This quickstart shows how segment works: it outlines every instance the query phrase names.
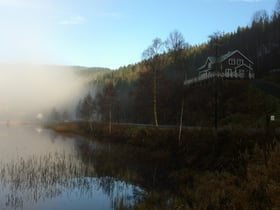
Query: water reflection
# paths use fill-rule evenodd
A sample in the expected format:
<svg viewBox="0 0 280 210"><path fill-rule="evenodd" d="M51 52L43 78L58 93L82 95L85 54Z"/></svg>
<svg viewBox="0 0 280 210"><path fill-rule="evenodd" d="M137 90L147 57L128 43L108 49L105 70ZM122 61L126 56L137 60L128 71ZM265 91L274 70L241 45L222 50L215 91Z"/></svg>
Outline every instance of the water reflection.
<svg viewBox="0 0 280 210"><path fill-rule="evenodd" d="M94 139L91 141L77 141L76 145L77 151L84 163L93 164L96 172L98 176L113 176L118 178L127 182L133 183L141 186L148 190L159 188L166 185L169 181L168 176L168 172L167 168L170 163L168 162L170 153L163 151L155 152L157 151L149 152L144 148L132 146L128 144L124 144L104 143Z"/></svg>
<svg viewBox="0 0 280 210"><path fill-rule="evenodd" d="M63 138L49 131L43 130L39 132L32 127L12 127L6 128L0 127L1 134L0 141L0 209L103 209L116 209L119 205L123 205L128 208L132 208L133 205L140 200L144 192L138 187L119 180L110 176L101 176L96 172L94 159L89 159L85 160L86 154L80 149L87 144L88 150L97 151L97 148L102 150L102 146L95 143L89 143L85 140L68 137Z"/></svg>

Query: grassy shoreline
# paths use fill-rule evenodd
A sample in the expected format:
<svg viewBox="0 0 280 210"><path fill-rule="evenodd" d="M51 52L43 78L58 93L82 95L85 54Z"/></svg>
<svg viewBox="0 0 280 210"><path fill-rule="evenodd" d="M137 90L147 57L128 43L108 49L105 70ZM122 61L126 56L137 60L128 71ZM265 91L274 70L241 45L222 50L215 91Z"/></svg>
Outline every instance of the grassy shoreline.
<svg viewBox="0 0 280 210"><path fill-rule="evenodd" d="M279 177L280 171L280 134L273 129L250 131L240 128L225 128L215 132L211 129L183 129L182 134L181 143L178 142L178 128L161 128L113 124L110 134L108 124L102 123L76 122L68 122L49 126L54 130L58 132L78 134L90 138L95 137L101 141L116 143L121 147L128 145L140 149L140 156L133 154L118 154L124 158L120 161L125 161L126 157L133 157L147 160L147 164L151 161L158 161L162 164L155 168L155 177L160 181L151 187L149 192L141 202L134 207L134 209L206 209L212 207L212 209L280 209L280 181ZM149 183L153 183L152 179Z"/></svg>
<svg viewBox="0 0 280 210"><path fill-rule="evenodd" d="M236 128L225 128L221 129L216 132L212 129L208 128L191 129L187 128L183 128L180 143L178 139L179 128L162 128L117 124L112 124L110 133L108 123L90 122L80 121L78 122L67 122L54 124L48 127L59 133L66 133L80 135L89 138L94 138L100 141L129 145L143 148L150 153L161 152L168 153L172 160L178 162L175 164L181 167L188 167L203 170L233 170L240 167L240 160L236 160L239 156L245 152L251 152L257 144L264 150L268 150L279 141L280 134L273 129L248 131L248 129ZM232 165L234 161L235 166Z"/></svg>

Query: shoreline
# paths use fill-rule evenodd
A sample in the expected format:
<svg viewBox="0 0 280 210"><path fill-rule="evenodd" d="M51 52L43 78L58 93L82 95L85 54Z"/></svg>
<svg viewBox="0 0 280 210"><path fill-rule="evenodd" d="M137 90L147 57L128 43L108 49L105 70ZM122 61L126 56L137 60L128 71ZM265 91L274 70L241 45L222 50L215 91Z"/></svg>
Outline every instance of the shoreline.
<svg viewBox="0 0 280 210"><path fill-rule="evenodd" d="M218 207L221 206L221 202L226 198L227 205L231 205L236 207L236 209L250 209L254 205L279 207L280 205L278 197L280 190L279 174L280 170L278 161L280 156L280 133L273 130L262 130L255 132L249 132L245 129L234 129L224 128L215 133L212 129L183 129L182 134L181 143L178 142L178 128L166 128L144 127L113 124L110 134L108 124L104 123L82 122L69 122L65 123L58 123L48 127L60 133L71 133L83 136L90 139L93 137L101 142L117 143L118 148L124 148L127 146L131 146L135 148L134 153L127 153L117 149L116 159L110 161L115 161L119 160L121 165L124 161L132 161L132 159L142 159L144 164L157 163L152 173L145 176L149 179L148 192L140 203L136 205L136 209L150 209L153 207L166 206L168 200L170 209L175 209L179 206L185 207L196 206L201 206L201 209L205 209L210 205ZM263 198L255 197L256 193L263 195Z"/></svg>

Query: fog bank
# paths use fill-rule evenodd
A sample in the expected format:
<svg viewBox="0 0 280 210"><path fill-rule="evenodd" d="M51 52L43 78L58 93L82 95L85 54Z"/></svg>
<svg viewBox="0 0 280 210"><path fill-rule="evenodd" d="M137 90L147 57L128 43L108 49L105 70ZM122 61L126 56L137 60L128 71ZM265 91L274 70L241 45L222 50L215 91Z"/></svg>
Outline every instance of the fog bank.
<svg viewBox="0 0 280 210"><path fill-rule="evenodd" d="M39 112L45 114L51 111L54 107L59 110L73 111L75 105L80 97L79 95L83 92L84 86L83 78L77 76L72 69L58 66L54 67L54 66L7 64L5 65L0 65L0 120L31 120L35 119Z"/></svg>

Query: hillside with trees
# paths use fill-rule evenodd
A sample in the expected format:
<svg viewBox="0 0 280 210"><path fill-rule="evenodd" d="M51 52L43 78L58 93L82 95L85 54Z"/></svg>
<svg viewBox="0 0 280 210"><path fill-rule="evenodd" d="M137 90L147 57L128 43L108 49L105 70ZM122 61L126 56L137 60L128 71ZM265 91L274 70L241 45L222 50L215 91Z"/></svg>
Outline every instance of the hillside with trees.
<svg viewBox="0 0 280 210"><path fill-rule="evenodd" d="M279 85L279 76L280 62L280 5L279 0L271 17L266 11L257 11L253 16L251 26L238 27L236 31L231 33L215 32L209 36L209 42L195 46L190 46L179 31L172 31L165 41L156 37L143 53L141 62L121 67L116 70L100 75L96 79L91 81L91 87L97 91L92 95L95 111L94 120L130 123L141 123L159 125L177 125L183 120L184 125L197 126L211 126L213 121L213 84L208 84L199 88L186 89L183 84L185 79L197 76L197 68L203 65L208 56L221 55L230 51L237 49L243 53L253 61L256 78L261 79L265 78ZM250 123L247 126L257 126L262 123L269 111L279 111L279 103L276 99L258 90L247 81L220 81L219 86L219 123L223 125Z"/></svg>
<svg viewBox="0 0 280 210"><path fill-rule="evenodd" d="M113 145L118 147L113 155L102 150L102 162L95 170L105 176L113 176L114 168L120 178L145 187L147 193L141 202L132 208L135 209L279 209L280 205L279 195L280 191L279 171L280 167L279 120L271 122L270 115L277 114L276 118L280 117L280 35L280 0L271 18L264 10L254 13L251 25L246 27L238 27L234 33L215 32L209 36L209 42L195 46L190 46L179 31L171 32L165 41L155 38L143 52L143 60L138 63L125 66L98 76L90 82L88 94L81 99L77 106L76 115L81 121L58 124L53 128L59 132L72 132L104 143L109 142L109 151L113 151ZM197 68L204 64L207 57L223 54L236 49L240 50L254 62L256 80L225 80L217 79L215 83L210 80L199 85L184 86L184 80L197 76ZM143 164L143 168L132 162L136 160ZM95 158L86 156L87 161L94 162ZM130 165L133 170L133 175L127 174ZM151 170L146 171L147 165L152 165ZM213 129L217 121L217 130Z"/></svg>

